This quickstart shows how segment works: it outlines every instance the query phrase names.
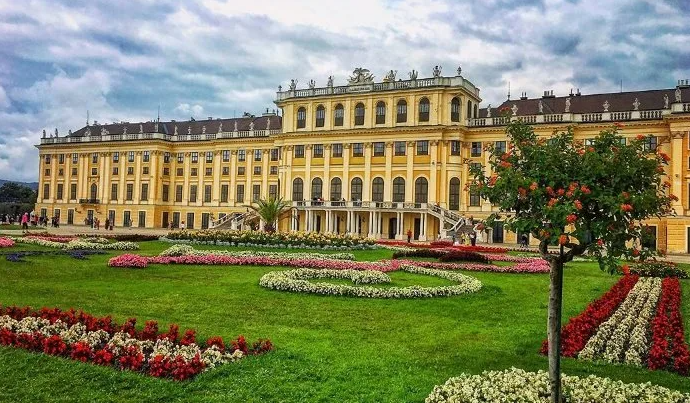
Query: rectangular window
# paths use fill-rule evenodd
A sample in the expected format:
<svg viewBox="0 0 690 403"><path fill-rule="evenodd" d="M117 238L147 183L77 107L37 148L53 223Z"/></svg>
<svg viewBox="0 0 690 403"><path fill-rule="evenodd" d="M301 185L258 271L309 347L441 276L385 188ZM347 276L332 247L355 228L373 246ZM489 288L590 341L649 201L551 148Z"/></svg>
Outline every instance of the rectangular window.
<svg viewBox="0 0 690 403"><path fill-rule="evenodd" d="M129 151L128 154L128 162L134 162L135 156L135 155L134 151Z"/></svg>
<svg viewBox="0 0 690 403"><path fill-rule="evenodd" d="M50 164L51 162L51 156L50 154L46 154L45 156L44 154L44 163L46 164Z"/></svg>
<svg viewBox="0 0 690 403"><path fill-rule="evenodd" d="M385 143L383 142L374 142L373 145L373 156L378 157L386 156L385 155Z"/></svg>
<svg viewBox="0 0 690 403"><path fill-rule="evenodd" d="M271 166L270 169L270 175L277 175L278 173L278 167L276 166Z"/></svg>
<svg viewBox="0 0 690 403"><path fill-rule="evenodd" d="M142 227L141 228L145 227L146 221L146 211L139 211L138 214L138 227Z"/></svg>
<svg viewBox="0 0 690 403"><path fill-rule="evenodd" d="M184 175L184 171L183 168L177 168L176 171L176 176L180 176L180 177Z"/></svg>
<svg viewBox="0 0 690 403"><path fill-rule="evenodd" d="M169 176L170 174L170 168L168 167L164 167L163 170L163 176Z"/></svg>
<svg viewBox="0 0 690 403"><path fill-rule="evenodd" d="M143 152L143 162L149 162L150 160L150 151L147 150Z"/></svg>
<svg viewBox="0 0 690 403"><path fill-rule="evenodd" d="M96 168L92 168L91 171L91 175L94 176L98 175L98 169Z"/></svg>
<svg viewBox="0 0 690 403"><path fill-rule="evenodd" d="M273 161L278 161L279 159L279 149L277 148L272 148L270 152L270 160Z"/></svg>
<svg viewBox="0 0 690 403"><path fill-rule="evenodd" d="M169 200L169 187L171 187L167 184L163 184L162 187L162 191L161 198L163 202L168 202Z"/></svg>
<svg viewBox="0 0 690 403"><path fill-rule="evenodd" d="M178 152L177 155L177 162L179 163L183 163L184 161L184 153L182 152Z"/></svg>
<svg viewBox="0 0 690 403"><path fill-rule="evenodd" d="M316 158L323 158L324 154L323 144L314 144L313 147L313 157Z"/></svg>
<svg viewBox="0 0 690 403"><path fill-rule="evenodd" d="M63 154L59 154L58 157L58 163L60 164L64 164L65 160L65 155Z"/></svg>
<svg viewBox="0 0 690 403"><path fill-rule="evenodd" d="M128 201L132 201L133 199L133 187L134 185L130 183L129 183L127 184L126 185L126 200Z"/></svg>
<svg viewBox="0 0 690 403"><path fill-rule="evenodd" d="M428 155L429 153L429 142L426 140L422 141L417 141L416 144L417 151L417 155Z"/></svg>
<svg viewBox="0 0 690 403"><path fill-rule="evenodd" d="M192 202L196 202L197 200L197 185L190 185L190 190L189 201Z"/></svg>
<svg viewBox="0 0 690 403"><path fill-rule="evenodd" d="M111 190L110 199L113 200L117 200L118 198L118 184L116 183L112 183L111 186Z"/></svg>
<svg viewBox="0 0 690 403"><path fill-rule="evenodd" d="M207 151L206 154L206 161L207 163L211 163L213 160L213 152L211 151Z"/></svg>
<svg viewBox="0 0 690 403"><path fill-rule="evenodd" d="M212 176L213 172L212 174L212 168L208 167L206 168L205 169L205 176Z"/></svg>
<svg viewBox="0 0 690 403"><path fill-rule="evenodd" d="M134 173L134 167L133 167L129 166L131 167L127 167L127 174L129 175L133 175Z"/></svg>
<svg viewBox="0 0 690 403"><path fill-rule="evenodd" d="M261 185L257 184L254 184L252 188L252 201L255 202L259 200L260 198L261 189Z"/></svg>
<svg viewBox="0 0 690 403"><path fill-rule="evenodd" d="M238 184L236 188L236 202L241 203L245 202L244 201L244 185L242 184Z"/></svg>
<svg viewBox="0 0 690 403"><path fill-rule="evenodd" d="M208 213L202 213L201 229L205 229L209 228L210 214Z"/></svg>
<svg viewBox="0 0 690 403"><path fill-rule="evenodd" d="M72 183L71 185L70 183L70 200L76 200L77 198L77 185L76 183Z"/></svg>
<svg viewBox="0 0 690 403"><path fill-rule="evenodd" d="M243 149L239 149L238 152L238 161L240 162L244 162L246 159L246 151Z"/></svg>
<svg viewBox="0 0 690 403"><path fill-rule="evenodd" d="M469 205L473 207L477 207L480 206L480 197L478 192L476 192L470 191L469 197L470 199L470 203Z"/></svg>
<svg viewBox="0 0 690 403"><path fill-rule="evenodd" d="M451 155L455 155L457 156L461 155L461 142L457 140L452 140L450 146L451 144Z"/></svg>
<svg viewBox="0 0 690 403"><path fill-rule="evenodd" d="M71 173L72 176L76 176L78 175L78 171L77 168L72 168Z"/></svg>
<svg viewBox="0 0 690 403"><path fill-rule="evenodd" d="M507 149L507 145L506 141L496 141L495 144L495 154L499 156L505 153Z"/></svg>
<svg viewBox="0 0 690 403"><path fill-rule="evenodd" d="M645 142L643 146L644 151L651 153L656 151L656 149L658 145L658 140L656 136L650 136L646 137Z"/></svg>
<svg viewBox="0 0 690 403"><path fill-rule="evenodd" d="M480 157L482 152L482 143L480 142L472 142L471 145L471 157Z"/></svg>
<svg viewBox="0 0 690 403"><path fill-rule="evenodd" d="M253 167L254 171L253 170L254 175L261 175L261 166L255 166Z"/></svg>
<svg viewBox="0 0 690 403"><path fill-rule="evenodd" d="M230 169L231 168L227 166L223 166L222 169L222 175L226 176L229 175Z"/></svg>
<svg viewBox="0 0 690 403"><path fill-rule="evenodd" d="M92 153L92 163L98 163L98 153Z"/></svg>
<svg viewBox="0 0 690 403"><path fill-rule="evenodd" d="M186 228L191 229L195 228L194 227L194 213L187 213L187 223Z"/></svg>
<svg viewBox="0 0 690 403"><path fill-rule="evenodd" d="M129 211L124 211L123 214L123 226L128 227L132 226L131 225L131 212Z"/></svg>
<svg viewBox="0 0 690 403"><path fill-rule="evenodd" d="M206 203L210 203L211 202L212 192L212 186L210 185L205 185L204 188L204 200L202 200Z"/></svg>
<svg viewBox="0 0 690 403"><path fill-rule="evenodd" d="M143 167L142 170L142 174L144 175L148 175L149 173L149 167Z"/></svg>
<svg viewBox="0 0 690 403"><path fill-rule="evenodd" d="M338 105L334 110L334 126L343 126L344 118L344 109L342 105Z"/></svg>
<svg viewBox="0 0 690 403"><path fill-rule="evenodd" d="M50 176L51 170L48 168L44 170L44 176Z"/></svg>
<svg viewBox="0 0 690 403"><path fill-rule="evenodd" d="M63 191L64 185L62 184L57 184L56 195L56 199L61 200L63 199Z"/></svg>
<svg viewBox="0 0 690 403"><path fill-rule="evenodd" d="M182 202L183 192L183 185L176 185L175 190L175 202Z"/></svg>
<svg viewBox="0 0 690 403"><path fill-rule="evenodd" d="M226 184L222 185L221 184L220 201L221 202L228 202L229 188L230 187Z"/></svg>
<svg viewBox="0 0 690 403"><path fill-rule="evenodd" d="M294 157L297 158L304 158L304 149L305 149L304 145L296 145L294 151Z"/></svg>
<svg viewBox="0 0 690 403"><path fill-rule="evenodd" d="M260 149L255 149L254 152L254 161L261 161L262 159L262 150Z"/></svg>
<svg viewBox="0 0 690 403"><path fill-rule="evenodd" d="M195 168L191 168L190 176L195 177L199 176L198 175L198 168L194 167Z"/></svg>
<svg viewBox="0 0 690 403"><path fill-rule="evenodd" d="M241 176L245 175L246 168L242 166L240 166L237 171L237 175Z"/></svg>
<svg viewBox="0 0 690 403"><path fill-rule="evenodd" d="M77 164L78 162L78 153L72 153L72 162L73 164Z"/></svg>
<svg viewBox="0 0 690 403"><path fill-rule="evenodd" d="M198 152L192 152L191 155L191 162L194 163L198 163L198 156L199 158Z"/></svg>
<svg viewBox="0 0 690 403"><path fill-rule="evenodd" d="M225 162L229 162L230 160L230 151L228 150L223 150L222 153L222 161Z"/></svg>
<svg viewBox="0 0 690 403"><path fill-rule="evenodd" d="M352 156L355 157L363 157L364 153L363 148L363 143L353 143L352 146Z"/></svg>
<svg viewBox="0 0 690 403"><path fill-rule="evenodd" d="M112 158L112 162L114 163L118 163L119 161L119 152L114 152Z"/></svg>
<svg viewBox="0 0 690 403"><path fill-rule="evenodd" d="M340 158L343 154L343 145L340 143L334 143L336 144L332 144L332 157Z"/></svg>
<svg viewBox="0 0 690 403"><path fill-rule="evenodd" d="M164 163L170 163L171 157L171 156L170 152L165 152L164 155Z"/></svg>
<svg viewBox="0 0 690 403"><path fill-rule="evenodd" d="M63 168L59 168L58 171L58 176L64 176L64 170Z"/></svg>
<svg viewBox="0 0 690 403"><path fill-rule="evenodd" d="M277 199L278 187L277 185L269 185L269 199Z"/></svg>
<svg viewBox="0 0 690 403"><path fill-rule="evenodd" d="M142 182L141 187L140 201L148 201L148 190L149 186L148 183L143 183Z"/></svg>
<svg viewBox="0 0 690 403"><path fill-rule="evenodd" d="M397 156L405 156L406 154L406 143L403 141L398 141L394 142L394 155Z"/></svg>

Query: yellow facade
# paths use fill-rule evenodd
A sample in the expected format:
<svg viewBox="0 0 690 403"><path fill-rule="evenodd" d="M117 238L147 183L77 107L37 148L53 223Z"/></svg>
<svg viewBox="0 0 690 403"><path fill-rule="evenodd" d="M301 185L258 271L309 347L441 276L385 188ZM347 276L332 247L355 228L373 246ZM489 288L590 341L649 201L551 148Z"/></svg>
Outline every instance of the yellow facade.
<svg viewBox="0 0 690 403"><path fill-rule="evenodd" d="M295 209L278 223L281 230L308 230L358 234L375 237L404 239L409 229L415 239L430 240L459 229L461 217L480 219L490 214L492 207L464 192L469 167L465 162L476 162L488 167L487 143L505 142L505 118L490 117L498 109L480 108L479 90L462 76L377 82L359 74L345 86L279 91L275 102L282 112L282 123L278 116L224 120L212 131L206 131L217 121L165 122L167 134L157 125L148 131L140 124L138 134L112 134L118 124L89 126L102 135L44 139L39 147L41 158L37 211L82 225L91 213L103 222L110 213L120 227L128 216L134 226L159 227L172 221L199 228L225 222L230 215L236 216L232 227L243 223L248 204L255 196L266 198L276 193L293 203ZM573 125L576 138L587 140L617 121L625 122L621 133L628 138L640 134L656 136L659 147L673 158L668 171L673 193L680 198L675 207L678 216L649 222L657 231L657 247L672 252L687 252L690 245L690 174L688 134L690 127L690 106L668 89L672 101L660 98L661 108L640 110L632 104L629 111L577 112L578 104L583 108L592 99L571 97L538 99L538 112L529 113L530 104L537 109L537 100L506 101L518 116L533 124L538 134L545 136ZM489 242L516 242L516 236L495 228L486 233ZM618 94L610 94L611 104L615 106ZM244 196L239 195L238 185L243 185ZM530 114L517 112L520 107Z"/></svg>

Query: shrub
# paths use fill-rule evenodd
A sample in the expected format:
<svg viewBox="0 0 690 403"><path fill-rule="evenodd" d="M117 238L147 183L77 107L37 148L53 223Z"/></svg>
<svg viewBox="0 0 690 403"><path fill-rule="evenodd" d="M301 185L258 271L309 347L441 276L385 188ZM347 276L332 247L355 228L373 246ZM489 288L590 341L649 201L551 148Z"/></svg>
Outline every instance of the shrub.
<svg viewBox="0 0 690 403"><path fill-rule="evenodd" d="M466 261L486 263L490 263L490 260L486 257L477 252L454 250L440 256L439 259L442 262L449 262Z"/></svg>
<svg viewBox="0 0 690 403"><path fill-rule="evenodd" d="M687 271L678 267L675 263L662 261L645 261L629 266L629 274L636 274L645 277L675 277L683 279L688 278L689 276ZM622 273L622 269L618 271Z"/></svg>
<svg viewBox="0 0 690 403"><path fill-rule="evenodd" d="M393 255L393 259L406 258L412 257L425 258L439 258L447 254L447 252L443 250L433 249L413 249L415 250L403 251L396 251Z"/></svg>

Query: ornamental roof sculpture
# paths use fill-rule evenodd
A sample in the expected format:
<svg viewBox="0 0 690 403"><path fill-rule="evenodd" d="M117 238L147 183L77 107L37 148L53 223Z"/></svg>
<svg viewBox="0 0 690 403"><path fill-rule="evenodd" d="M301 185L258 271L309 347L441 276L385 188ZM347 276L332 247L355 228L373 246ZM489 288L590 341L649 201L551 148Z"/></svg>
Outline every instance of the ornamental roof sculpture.
<svg viewBox="0 0 690 403"><path fill-rule="evenodd" d="M391 68L385 76L383 80L383 82L393 82L396 80L397 70L392 70Z"/></svg>
<svg viewBox="0 0 690 403"><path fill-rule="evenodd" d="M358 67L353 70L352 76L350 76L348 84L350 85L369 84L373 84L374 77L369 70L361 67Z"/></svg>
<svg viewBox="0 0 690 403"><path fill-rule="evenodd" d="M434 78L436 78L441 77L441 73L442 67L437 65L436 67L435 65L432 71L432 74Z"/></svg>
<svg viewBox="0 0 690 403"><path fill-rule="evenodd" d="M416 80L418 76L418 71L417 71L413 69L412 71L408 73L410 80Z"/></svg>

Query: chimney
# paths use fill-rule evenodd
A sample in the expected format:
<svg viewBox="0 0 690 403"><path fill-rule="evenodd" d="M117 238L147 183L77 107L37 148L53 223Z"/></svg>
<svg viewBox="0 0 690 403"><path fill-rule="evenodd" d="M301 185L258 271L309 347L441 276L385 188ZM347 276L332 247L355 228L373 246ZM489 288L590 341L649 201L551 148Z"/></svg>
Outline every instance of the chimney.
<svg viewBox="0 0 690 403"><path fill-rule="evenodd" d="M213 120L212 116L209 116L208 119L209 121Z"/></svg>
<svg viewBox="0 0 690 403"><path fill-rule="evenodd" d="M576 94L574 95L578 96L581 96L581 93L579 88L578 87Z"/></svg>
<svg viewBox="0 0 690 403"><path fill-rule="evenodd" d="M682 80L678 80L677 88L686 88L690 87L690 80L688 79L684 79L686 80L680 79Z"/></svg>
<svg viewBox="0 0 690 403"><path fill-rule="evenodd" d="M520 98L520 100L526 100L528 99L527 94L526 92L522 92Z"/></svg>
<svg viewBox="0 0 690 403"><path fill-rule="evenodd" d="M553 90L545 90L542 98L554 98Z"/></svg>

